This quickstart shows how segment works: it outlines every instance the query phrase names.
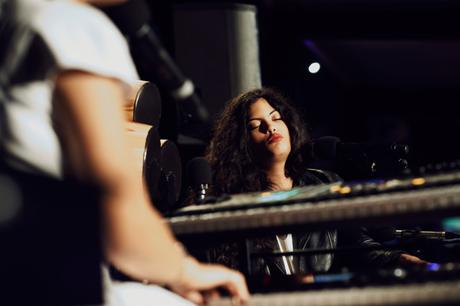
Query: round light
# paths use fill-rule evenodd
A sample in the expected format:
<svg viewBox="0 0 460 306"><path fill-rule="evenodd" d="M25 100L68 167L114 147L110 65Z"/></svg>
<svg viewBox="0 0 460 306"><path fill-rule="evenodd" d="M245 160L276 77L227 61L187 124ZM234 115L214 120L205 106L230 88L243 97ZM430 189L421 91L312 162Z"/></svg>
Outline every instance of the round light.
<svg viewBox="0 0 460 306"><path fill-rule="evenodd" d="M319 63L318 62L314 62L310 64L308 68L308 71L313 74L317 73L320 69L321 67Z"/></svg>

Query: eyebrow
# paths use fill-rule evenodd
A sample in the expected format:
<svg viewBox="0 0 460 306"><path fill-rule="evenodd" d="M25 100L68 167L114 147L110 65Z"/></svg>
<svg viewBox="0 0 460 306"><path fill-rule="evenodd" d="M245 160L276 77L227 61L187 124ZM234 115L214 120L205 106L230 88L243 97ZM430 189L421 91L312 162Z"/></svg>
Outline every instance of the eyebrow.
<svg viewBox="0 0 460 306"><path fill-rule="evenodd" d="M249 121L257 120L261 120L264 118L252 117L254 118L250 118ZM275 109L273 109L269 114L269 116L273 114L275 112L279 112Z"/></svg>

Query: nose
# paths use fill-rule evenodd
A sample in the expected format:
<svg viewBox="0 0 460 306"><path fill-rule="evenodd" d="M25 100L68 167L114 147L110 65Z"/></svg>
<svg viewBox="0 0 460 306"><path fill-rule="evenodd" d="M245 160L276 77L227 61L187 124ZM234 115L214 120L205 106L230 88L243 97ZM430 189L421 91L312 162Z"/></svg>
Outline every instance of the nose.
<svg viewBox="0 0 460 306"><path fill-rule="evenodd" d="M262 122L260 129L260 131L264 133L268 133L272 134L276 132L277 130L276 125L274 123L268 122Z"/></svg>
<svg viewBox="0 0 460 306"><path fill-rule="evenodd" d="M272 124L268 126L268 131L270 131L273 135L274 131L275 133L277 129L276 128L276 127Z"/></svg>

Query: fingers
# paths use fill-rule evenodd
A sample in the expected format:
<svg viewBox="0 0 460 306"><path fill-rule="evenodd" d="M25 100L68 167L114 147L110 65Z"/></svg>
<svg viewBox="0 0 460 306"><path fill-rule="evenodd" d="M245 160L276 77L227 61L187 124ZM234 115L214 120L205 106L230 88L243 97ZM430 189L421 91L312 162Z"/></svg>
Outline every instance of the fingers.
<svg viewBox="0 0 460 306"><path fill-rule="evenodd" d="M205 303L205 299L201 293L197 291L189 291L182 294L181 295L186 299L194 303L199 305L203 305Z"/></svg>
<svg viewBox="0 0 460 306"><path fill-rule="evenodd" d="M201 292L193 290L192 291L184 292L175 292L177 293L186 299L190 301L195 304L202 305L207 305L207 304L220 298L220 293L216 290L210 290L202 292Z"/></svg>
<svg viewBox="0 0 460 306"><path fill-rule="evenodd" d="M230 293L230 295L238 298L242 302L246 302L250 296L244 276L239 272L225 267L220 265L210 264L204 265L202 264L201 266L204 272L205 270L207 275L206 280L207 284L202 284L203 286L207 286L207 288L200 288L203 289L210 289L218 287L221 287Z"/></svg>
<svg viewBox="0 0 460 306"><path fill-rule="evenodd" d="M220 298L220 295L218 291L216 290L213 290L209 291L206 297L207 299L207 301L212 301Z"/></svg>
<svg viewBox="0 0 460 306"><path fill-rule="evenodd" d="M224 288L227 289L232 296L239 299L239 304L244 303L246 303L249 299L250 294L249 293L245 279L241 273L234 271L229 270L228 273L232 275L229 275L229 280L225 283L223 285Z"/></svg>
<svg viewBox="0 0 460 306"><path fill-rule="evenodd" d="M212 271L219 271L220 279L216 279L215 281L216 286L219 286L228 291L230 295L234 297L233 302L237 300L239 301L238 305L239 304L247 302L250 296L244 276L239 272L229 269L225 267L216 265L206 267L211 270L210 271L212 274Z"/></svg>
<svg viewBox="0 0 460 306"><path fill-rule="evenodd" d="M219 294L218 290L214 289L213 290L209 290L205 292L201 293L203 294L204 302L204 304L207 304L211 302L220 298L220 294Z"/></svg>
<svg viewBox="0 0 460 306"><path fill-rule="evenodd" d="M413 264L426 265L430 263L420 258L419 257L404 253L400 255L400 262L404 264Z"/></svg>
<svg viewBox="0 0 460 306"><path fill-rule="evenodd" d="M249 298L249 293L245 279L242 274L236 271L232 270L220 265L210 264L202 264L191 258L186 263L183 276L180 284L177 283L170 288L190 300L193 300L194 303L203 303L207 299L200 294L201 300L198 302L198 296L195 294L199 292L211 292L216 288L220 287L228 291L230 295L238 299L242 303L246 302ZM189 297L182 293L190 294L188 292L196 292L191 296ZM210 298L215 298L217 295L213 292Z"/></svg>

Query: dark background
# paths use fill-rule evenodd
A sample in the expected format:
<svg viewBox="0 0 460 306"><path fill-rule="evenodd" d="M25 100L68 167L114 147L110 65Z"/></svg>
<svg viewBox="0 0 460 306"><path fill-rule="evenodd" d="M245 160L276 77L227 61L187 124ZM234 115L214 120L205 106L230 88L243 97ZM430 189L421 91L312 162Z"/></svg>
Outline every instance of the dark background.
<svg viewBox="0 0 460 306"><path fill-rule="evenodd" d="M410 144L410 168L414 170L423 165L456 160L460 157L460 147L456 132L460 130L460 121L457 117L456 106L460 89L460 45L458 25L460 6L456 1L430 0L385 0L324 0L288 1L263 0L259 1L238 1L238 3L254 4L257 8L262 84L279 89L291 99L302 112L314 138L332 134L347 142L389 143L395 142ZM158 1L149 2L155 25L167 48L174 54L173 23L174 5L196 1ZM310 74L307 69L308 65L317 60L322 66L318 74ZM217 3L214 1L200 1L200 3Z"/></svg>

